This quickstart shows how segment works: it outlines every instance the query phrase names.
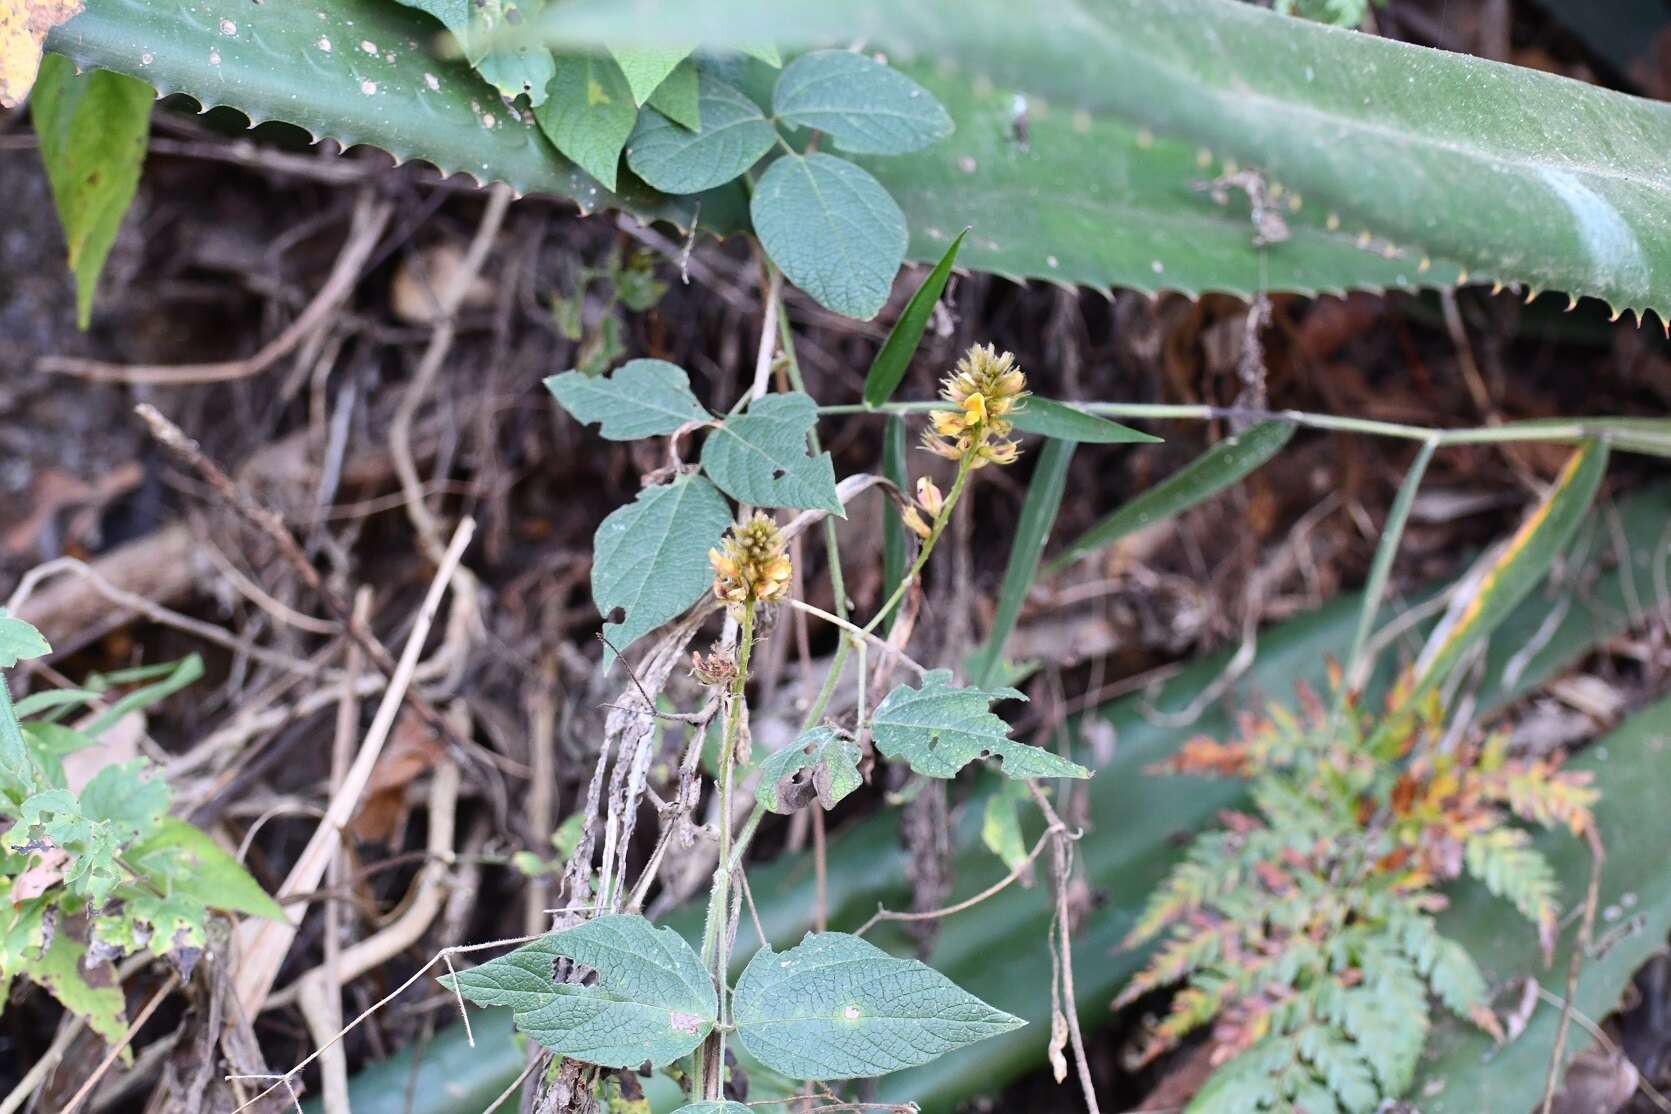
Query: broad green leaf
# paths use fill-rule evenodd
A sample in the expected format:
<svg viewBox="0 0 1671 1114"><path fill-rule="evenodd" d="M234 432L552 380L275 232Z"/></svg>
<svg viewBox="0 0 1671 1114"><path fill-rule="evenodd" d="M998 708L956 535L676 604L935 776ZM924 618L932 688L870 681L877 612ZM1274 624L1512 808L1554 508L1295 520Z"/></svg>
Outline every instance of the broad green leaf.
<svg viewBox="0 0 1671 1114"><path fill-rule="evenodd" d="M607 376L591 376L571 370L547 378L546 385L563 409L582 424L600 423L599 434L608 440L627 441L668 434L690 423L707 421L711 418L690 390L688 373L676 365L657 359L634 359Z"/></svg>
<svg viewBox="0 0 1671 1114"><path fill-rule="evenodd" d="M651 41L697 37L716 48L766 37L785 45L822 45L835 38L955 61L962 70L1048 98L1051 115L1108 114L1207 151L1214 175L1229 161L1256 169L1310 209L1337 212L1341 226L1405 260L1450 258L1475 277L1600 297L1616 307L1671 311L1671 239L1663 234L1671 204L1671 177L1664 173L1663 151L1671 148L1671 107L1534 70L1283 18L1256 5L1219 0L1073 0L1038 20L1004 0L929 0L906 7L851 0L791 5L769 0L644 0L626 7L609 0L579 0L553 7L544 21L547 34ZM1285 240L1265 250L1273 261L1284 255ZM941 218L988 227L953 212Z"/></svg>
<svg viewBox="0 0 1671 1114"><path fill-rule="evenodd" d="M719 1016L713 982L690 946L673 929L652 927L642 916L604 915L549 935L478 967L439 980L480 1006L504 1005L513 1008L519 1029L552 1051L590 1064L619 1068L637 1067L646 1062L658 1067L689 1054L706 1036ZM562 957L594 970L596 985L556 983L553 964Z"/></svg>
<svg viewBox="0 0 1671 1114"><path fill-rule="evenodd" d="M1266 422L1220 442L1191 463L1101 519L1050 563L1047 571L1057 571L1087 553L1101 549L1134 532L1184 512L1238 482L1276 454L1293 437L1294 427L1286 422Z"/></svg>
<svg viewBox="0 0 1671 1114"><path fill-rule="evenodd" d="M242 865L207 834L184 820L164 816L152 834L132 844L124 858L174 891L185 894L206 907L275 920L285 919L283 909L268 895Z"/></svg>
<svg viewBox="0 0 1671 1114"><path fill-rule="evenodd" d="M697 475L684 475L671 482L644 489L632 504L618 508L603 520L593 537L592 593L598 610L605 618L603 632L617 650L604 649L605 665L642 635L683 612L700 599L712 581L706 552L717 544L732 520L731 509L711 483Z"/></svg>
<svg viewBox="0 0 1671 1114"><path fill-rule="evenodd" d="M611 51L625 75L636 103L643 106L658 88L691 53L690 46L674 46L665 48L625 48L611 47Z"/></svg>
<svg viewBox="0 0 1671 1114"><path fill-rule="evenodd" d="M1036 577L1040 559L1060 508L1076 443L1052 437L1045 442L1033 471L1013 538L992 624L985 643L972 657L968 672L976 685L992 684L998 677L1003 658L1003 649L1018 620L1028 592Z"/></svg>
<svg viewBox="0 0 1671 1114"><path fill-rule="evenodd" d="M65 233L69 266L76 280L78 326L88 328L98 280L121 222L133 200L147 148L153 92L144 82L100 69L78 75L73 64L59 55L45 56L31 100L31 116L52 195Z"/></svg>
<svg viewBox="0 0 1671 1114"><path fill-rule="evenodd" d="M19 662L31 660L45 656L51 652L50 646L38 630L28 623L8 613L4 608L0 608L0 669L14 668Z"/></svg>
<svg viewBox="0 0 1671 1114"><path fill-rule="evenodd" d="M1460 593L1413 667L1413 682L1407 698L1412 700L1441 683L1466 650L1478 640L1487 636L1541 581L1589 511L1606 469L1608 450L1604 443L1592 442L1574 451L1555 483L1503 548L1470 576L1470 590Z"/></svg>
<svg viewBox="0 0 1671 1114"><path fill-rule="evenodd" d="M1027 850L1022 831L1018 806L1026 795L1025 786L1019 782L1004 780L987 796L983 811L981 834L983 844L1012 871L1020 869L1026 859Z"/></svg>
<svg viewBox="0 0 1671 1114"><path fill-rule="evenodd" d="M1103 444L1128 443L1156 443L1163 439L1124 426L1052 399L1034 397L1029 399L1013 416L1014 427L1023 432L1080 443Z"/></svg>
<svg viewBox="0 0 1671 1114"><path fill-rule="evenodd" d="M138 759L128 762L108 765L98 770L79 794L79 810L89 821L108 826L119 833L124 842L153 831L167 810L170 794L167 784L161 777L145 776L151 772L147 760Z"/></svg>
<svg viewBox="0 0 1671 1114"><path fill-rule="evenodd" d="M764 507L816 508L844 517L844 510L836 491L832 458L827 452L810 456L806 437L818 419L816 403L803 392L766 395L753 401L744 414L731 417L708 435L701 452L702 467L715 484L738 501Z"/></svg>
<svg viewBox="0 0 1671 1114"><path fill-rule="evenodd" d="M535 116L544 132L560 150L610 190L616 187L617 169L622 149L637 120L638 111L620 69L610 57L582 54L559 57L545 102L535 109Z"/></svg>
<svg viewBox="0 0 1671 1114"><path fill-rule="evenodd" d="M1009 739L1009 724L988 710L993 700L1026 699L1018 690L952 686L950 670L934 670L922 677L920 689L900 684L876 707L871 727L877 749L889 758L906 761L917 774L940 778L954 777L967 763L986 758L998 758L998 768L1009 778L1090 777L1090 771L1045 749Z"/></svg>
<svg viewBox="0 0 1671 1114"><path fill-rule="evenodd" d="M106 962L89 971L83 964L87 948L61 928L52 934L51 942L39 959L30 962L23 972L29 979L48 991L67 1011L79 1018L108 1044L115 1047L126 1031L125 1000L111 963Z"/></svg>
<svg viewBox="0 0 1671 1114"><path fill-rule="evenodd" d="M792 1078L813 1080L871 1077L934 1060L947 1052L1021 1026L1024 1022L973 997L937 971L916 960L897 958L856 936L840 933L808 934L799 945L780 953L767 946L754 955L737 982L733 1002L733 1017L742 1046L766 1066Z"/></svg>
<svg viewBox="0 0 1671 1114"><path fill-rule="evenodd" d="M947 283L959 250L970 229L965 228L952 242L933 269L918 288L893 326L867 373L863 394L865 404L871 407L880 406L889 399L902 381Z"/></svg>
<svg viewBox="0 0 1671 1114"><path fill-rule="evenodd" d="M700 125L695 131L674 122L652 108L641 112L626 147L627 162L634 172L655 188L679 194L700 192L727 183L754 165L776 142L777 132L755 104L736 88L705 72L698 75Z"/></svg>
<svg viewBox="0 0 1671 1114"><path fill-rule="evenodd" d="M701 126L700 86L697 67L693 61L687 58L676 67L649 98L648 105L682 126L693 131Z"/></svg>
<svg viewBox="0 0 1671 1114"><path fill-rule="evenodd" d="M771 163L756 186L750 205L755 230L772 261L794 282L826 308L865 321L875 316L886 302L907 246L906 218L886 189L868 172L852 163L821 152L808 155L787 155Z"/></svg>
<svg viewBox="0 0 1671 1114"><path fill-rule="evenodd" d="M512 33L509 29L530 25L544 5L544 0L472 0L468 31L463 37L465 53L477 73L506 98L526 95L531 106L537 108L545 103L548 89L556 71L555 61L551 50L536 38Z"/></svg>
<svg viewBox="0 0 1671 1114"><path fill-rule="evenodd" d="M770 754L759 763L760 780L756 789L756 799L772 812L783 814L793 813L814 797L822 809L829 809L863 784L858 768L862 753L857 743L828 727L819 726L808 730L787 746ZM811 770L811 776L797 785L796 775Z"/></svg>
<svg viewBox="0 0 1671 1114"><path fill-rule="evenodd" d="M838 149L857 154L899 155L924 148L952 134L954 122L932 94L898 71L863 54L841 50L823 50L803 54L784 69L773 91L774 114L786 123L816 129L829 135Z"/></svg>

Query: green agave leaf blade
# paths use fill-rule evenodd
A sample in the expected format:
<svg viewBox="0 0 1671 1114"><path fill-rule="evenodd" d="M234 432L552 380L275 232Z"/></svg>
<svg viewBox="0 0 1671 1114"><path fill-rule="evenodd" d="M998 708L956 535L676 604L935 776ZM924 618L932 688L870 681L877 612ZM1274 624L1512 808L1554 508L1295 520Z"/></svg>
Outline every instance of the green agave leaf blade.
<svg viewBox="0 0 1671 1114"><path fill-rule="evenodd" d="M851 51L827 50L803 54L784 69L773 91L774 114L786 122L828 133L837 148L855 154L900 155L926 147L952 134L953 120L936 99L909 77L872 58Z"/></svg>
<svg viewBox="0 0 1671 1114"><path fill-rule="evenodd" d="M938 778L952 778L968 763L987 757L999 758L1001 771L1010 778L1089 777L1089 770L1049 751L1008 738L1009 724L988 710L995 699L1027 699L1014 689L959 688L952 685L950 670L934 670L923 676L919 689L900 684L877 706L871 725L877 748L886 756L908 762L915 773Z"/></svg>
<svg viewBox="0 0 1671 1114"><path fill-rule="evenodd" d="M583 424L600 423L600 435L607 439L623 441L669 434L689 423L709 421L709 415L690 390L688 373L676 365L657 359L634 359L607 376L590 376L573 369L548 378L546 385L563 409Z"/></svg>
<svg viewBox="0 0 1671 1114"><path fill-rule="evenodd" d="M739 1038L746 1049L768 1067L793 1078L817 1080L875 1076L927 1062L956 1049L1021 1026L1023 1022L975 998L935 970L915 960L897 958L858 937L841 933L808 934L800 944L781 953L765 947L751 960L736 984L733 1010Z"/></svg>

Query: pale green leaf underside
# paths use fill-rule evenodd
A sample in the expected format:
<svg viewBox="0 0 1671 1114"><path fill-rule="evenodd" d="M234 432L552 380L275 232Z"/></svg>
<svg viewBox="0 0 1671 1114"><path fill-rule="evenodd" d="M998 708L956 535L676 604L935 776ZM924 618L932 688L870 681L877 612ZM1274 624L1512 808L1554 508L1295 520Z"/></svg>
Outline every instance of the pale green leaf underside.
<svg viewBox="0 0 1671 1114"><path fill-rule="evenodd" d="M701 452L702 467L715 484L738 501L758 506L823 509L844 517L843 507L836 491L832 458L827 452L809 456L807 435L817 420L816 403L802 392L766 395L752 402L744 414L732 417L708 435Z"/></svg>
<svg viewBox="0 0 1671 1114"><path fill-rule="evenodd" d="M736 178L762 157L776 141L776 132L754 103L735 88L707 73L698 73L700 127L692 131L652 109L643 112L627 143L627 164L651 186L673 193L692 193L716 187Z"/></svg>
<svg viewBox="0 0 1671 1114"><path fill-rule="evenodd" d="M670 928L655 928L641 916L605 915L547 936L475 968L439 980L480 1006L508 1006L513 1010L518 1029L553 1051L587 1063L619 1068L662 1065L689 1054L711 1030L717 1016L717 1001L711 980L692 948ZM554 962L561 957L596 971L596 985L558 984L554 977Z"/></svg>
<svg viewBox="0 0 1671 1114"><path fill-rule="evenodd" d="M545 103L534 109L537 121L556 147L609 189L615 189L619 157L639 115L621 71L611 58L599 55L574 55L557 58L555 76L551 79Z"/></svg>
<svg viewBox="0 0 1671 1114"><path fill-rule="evenodd" d="M956 1049L1015 1028L1025 1023L968 994L940 973L915 960L897 958L858 937L840 933L807 934L801 944L780 953L765 947L754 956L737 982L732 1010L740 1041L762 1064L791 1078L812 1080L871 1077L927 1062Z"/></svg>
<svg viewBox="0 0 1671 1114"><path fill-rule="evenodd" d="M1160 442L1161 438L1127 427L1054 400L1042 398L1030 398L1013 416L1013 425L1021 432L1045 436L1082 443L1100 444Z"/></svg>
<svg viewBox="0 0 1671 1114"><path fill-rule="evenodd" d="M47 655L52 651L45 638L32 625L8 613L4 608L0 608L0 669L14 668L20 661L27 661Z"/></svg>
<svg viewBox="0 0 1671 1114"><path fill-rule="evenodd" d="M642 106L663 82L691 52L691 46L682 46L639 48L611 48L611 52L625 74L635 100Z"/></svg>
<svg viewBox="0 0 1671 1114"><path fill-rule="evenodd" d="M1337 210L1344 224L1415 258L1448 256L1477 277L1596 296L1618 307L1671 312L1671 176L1665 173L1664 152L1671 147L1671 107L1541 72L1298 21L1231 0L1062 0L1045 19L1027 19L1005 0L933 0L908 6L878 5L866 0L788 6L768 0L645 0L625 9L608 0L579 0L548 12L545 25L553 35L650 39L679 36L727 46L764 35L805 46L858 37L878 47L947 57L999 84L1015 83L1049 98L1051 111L1106 113L1208 150L1215 167L1226 157L1254 166L1303 196L1306 206Z"/></svg>
<svg viewBox="0 0 1671 1114"><path fill-rule="evenodd" d="M1090 777L1088 769L1044 749L1009 739L1009 724L988 710L993 700L1027 698L1014 689L959 688L952 685L950 670L934 670L922 677L920 689L903 684L893 689L876 709L871 725L877 749L890 758L905 761L919 774L940 778L953 778L966 764L986 757L999 758L998 768L1010 778Z"/></svg>
<svg viewBox="0 0 1671 1114"><path fill-rule="evenodd" d="M867 171L853 163L820 152L804 156L789 154L772 163L760 178L750 203L755 230L768 254L792 281L830 310L864 320L873 318L886 302L908 243L906 218L886 189Z"/></svg>
<svg viewBox="0 0 1671 1114"><path fill-rule="evenodd" d="M797 810L809 795L814 796L826 811L863 784L858 765L863 755L857 743L827 727L815 727L805 732L789 745L769 755L759 763L760 780L756 790L757 800L771 811L786 814ZM810 795L804 788L797 794L792 788L795 776L805 770L813 771L809 779Z"/></svg>
<svg viewBox="0 0 1671 1114"><path fill-rule="evenodd" d="M592 590L596 606L606 620L602 632L622 652L637 638L681 613L699 600L711 581L706 552L717 544L732 520L730 508L714 486L701 476L690 475L642 491L633 503L616 509L600 524L593 538ZM606 646L605 664L615 656Z"/></svg>
<svg viewBox="0 0 1671 1114"><path fill-rule="evenodd" d="M570 370L548 378L545 383L563 409L583 424L600 423L600 435L609 440L633 440L672 433L687 423L707 421L710 416L690 391L688 374L676 365L657 359L634 359L607 376L593 376Z"/></svg>
<svg viewBox="0 0 1671 1114"><path fill-rule="evenodd" d="M897 155L927 147L953 133L953 121L934 96L904 74L859 53L829 50L811 52L792 61L779 78L773 90L773 111L782 121L828 133L836 147L851 153Z"/></svg>

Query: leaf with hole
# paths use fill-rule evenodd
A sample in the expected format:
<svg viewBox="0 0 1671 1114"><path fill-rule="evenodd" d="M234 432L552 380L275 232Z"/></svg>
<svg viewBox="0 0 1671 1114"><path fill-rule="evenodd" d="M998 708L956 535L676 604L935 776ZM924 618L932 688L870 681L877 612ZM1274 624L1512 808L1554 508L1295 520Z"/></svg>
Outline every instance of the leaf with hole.
<svg viewBox="0 0 1671 1114"><path fill-rule="evenodd" d="M684 475L669 483L646 488L631 504L618 508L602 521L593 538L592 588L595 604L606 621L602 631L616 649L605 647L605 667L637 638L682 613L700 599L712 581L706 554L720 539L733 520L730 508L713 484L698 475Z"/></svg>
<svg viewBox="0 0 1671 1114"><path fill-rule="evenodd" d="M686 370L665 361L648 358L631 360L609 375L592 376L573 369L547 378L546 386L566 412L583 424L600 423L599 434L608 440L627 441L669 434L690 423L708 421L711 417L692 394Z"/></svg>
<svg viewBox="0 0 1671 1114"><path fill-rule="evenodd" d="M952 134L954 122L939 101L909 77L865 55L845 50L821 50L803 54L782 71L773 93L774 114L784 122L828 133L837 148L856 154L898 155L924 148Z"/></svg>
<svg viewBox="0 0 1671 1114"><path fill-rule="evenodd" d="M836 490L832 458L825 452L810 456L807 436L817 421L817 404L803 392L766 395L753 401L744 414L731 417L710 433L701 451L701 466L716 485L738 501L759 506L822 509L842 517L846 516Z"/></svg>
<svg viewBox="0 0 1671 1114"><path fill-rule="evenodd" d="M639 116L624 76L611 57L584 54L559 57L543 104L535 108L535 119L557 148L612 191L616 187L619 156Z"/></svg>
<svg viewBox="0 0 1671 1114"><path fill-rule="evenodd" d="M965 227L950 244L936 265L918 288L894 325L868 371L863 390L864 403L871 407L880 406L889 399L902 381L948 281L959 250L970 230Z"/></svg>
<svg viewBox="0 0 1671 1114"><path fill-rule="evenodd" d="M875 709L871 728L877 749L890 758L907 762L916 773L935 778L952 778L968 763L988 757L999 759L998 768L1010 778L1090 777L1088 769L1045 749L1009 739L1009 724L988 709L993 701L1010 699L1025 700L1026 696L1011 688L954 687L950 670L934 670L924 676L918 689L899 684Z"/></svg>
<svg viewBox="0 0 1671 1114"><path fill-rule="evenodd" d="M655 928L642 917L612 913L548 935L475 968L440 978L443 987L454 989L479 1006L508 1006L513 1010L518 1029L557 1054L604 1067L635 1068L647 1062L657 1068L692 1052L714 1027L718 1011L713 982L689 944L670 928ZM557 983L554 964L561 958L595 971L595 984Z"/></svg>
<svg viewBox="0 0 1671 1114"><path fill-rule="evenodd" d="M793 813L815 798L826 811L863 784L858 765L863 755L857 743L828 727L819 726L808 730L787 746L770 754L759 763L760 780L756 790L756 799L772 812L782 814ZM812 771L803 782L795 779L803 771Z"/></svg>
<svg viewBox="0 0 1671 1114"><path fill-rule="evenodd" d="M1186 511L1236 483L1273 457L1293 437L1294 425L1268 421L1218 443L1182 469L1105 516L1071 544L1049 566L1049 571L1059 570L1085 554L1107 546L1132 533Z"/></svg>
<svg viewBox="0 0 1671 1114"><path fill-rule="evenodd" d="M768 255L791 280L826 308L850 317L869 320L885 305L908 243L905 217L890 194L869 172L852 163L821 152L808 155L787 155L770 164L758 182L750 204L755 230Z"/></svg>
<svg viewBox="0 0 1671 1114"><path fill-rule="evenodd" d="M688 194L714 188L734 179L755 164L777 141L776 131L754 102L734 87L708 73L698 73L698 112L701 124L695 130L682 126L652 108L642 111L627 144L627 162L634 172L655 188L671 193Z"/></svg>
<svg viewBox="0 0 1671 1114"><path fill-rule="evenodd" d="M1130 428L1056 400L1035 397L1027 400L1021 409L1013 413L1013 424L1018 431L1079 443L1098 444L1137 443L1158 443L1161 438Z"/></svg>
<svg viewBox="0 0 1671 1114"><path fill-rule="evenodd" d="M68 263L76 282L77 323L83 330L89 325L95 291L117 231L134 198L148 144L150 114L155 95L147 83L99 69L77 75L73 62L55 54L42 60L39 78L31 98L31 117L39 142L40 155L66 240Z"/></svg>
<svg viewBox="0 0 1671 1114"><path fill-rule="evenodd" d="M971 996L937 971L916 960L897 958L856 936L840 933L808 934L799 945L780 953L764 947L753 957L736 984L732 1015L743 1047L767 1067L792 1078L814 1080L871 1077L931 1061L948 1052L1021 1026L1024 1022Z"/></svg>
<svg viewBox="0 0 1671 1114"><path fill-rule="evenodd" d="M510 29L530 24L540 8L544 8L544 0L472 0L468 31L462 38L466 56L479 75L493 85L504 98L526 96L531 106L537 108L544 104L557 67L552 52L538 37L514 33Z"/></svg>

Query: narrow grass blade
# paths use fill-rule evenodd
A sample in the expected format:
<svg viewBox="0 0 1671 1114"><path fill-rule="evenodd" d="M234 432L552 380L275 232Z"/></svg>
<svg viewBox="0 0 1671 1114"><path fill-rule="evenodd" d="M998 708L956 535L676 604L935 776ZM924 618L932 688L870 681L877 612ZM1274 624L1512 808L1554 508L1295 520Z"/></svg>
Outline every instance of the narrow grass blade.
<svg viewBox="0 0 1671 1114"><path fill-rule="evenodd" d="M952 242L938 263L919 287L894 325L868 371L863 391L864 403L870 407L881 405L888 400L901 382L948 280L959 250L969 230L965 228Z"/></svg>
<svg viewBox="0 0 1671 1114"><path fill-rule="evenodd" d="M1021 432L1072 440L1079 443L1102 444L1135 443L1159 443L1162 439L1081 410L1069 404L1051 399L1035 397L1027 400L1025 406L1014 413L1014 427Z"/></svg>
<svg viewBox="0 0 1671 1114"><path fill-rule="evenodd" d="M1437 441L1430 440L1423 444L1405 477L1391 507L1365 586L1359 620L1347 662L1347 688L1355 688L1362 682L1358 672L1364 668L1363 654L1384 594L1392 565L1416 494L1437 446Z"/></svg>
<svg viewBox="0 0 1671 1114"><path fill-rule="evenodd" d="M1189 509L1239 481L1274 456L1291 439L1295 427L1285 422L1266 422L1219 443L1190 464L1097 522L1049 565L1047 571L1057 571L1086 554L1105 547L1131 533Z"/></svg>
<svg viewBox="0 0 1671 1114"><path fill-rule="evenodd" d="M1063 497L1068 470L1076 446L1074 442L1051 437L1042 448L1024 501L1001 588L993 626L985 646L972 657L970 666L971 684L983 687L991 683L1002 660L1003 645L1014 628L1027 592L1034 579L1046 540L1054 523Z"/></svg>
<svg viewBox="0 0 1671 1114"><path fill-rule="evenodd" d="M883 531L883 579L880 598L889 598L906 573L908 556L905 529L893 505L890 501L884 506ZM892 414L885 424L881 471L883 475L907 495L910 490L906 464L907 450L907 430L904 417ZM887 621L890 631L899 614L897 608Z"/></svg>
<svg viewBox="0 0 1671 1114"><path fill-rule="evenodd" d="M1555 484L1499 553L1474 573L1425 647L1413 669L1406 702L1418 699L1442 681L1470 646L1490 633L1539 583L1572 536L1590 508L1605 472L1609 451L1604 443L1592 441L1579 448L1569 459Z"/></svg>

